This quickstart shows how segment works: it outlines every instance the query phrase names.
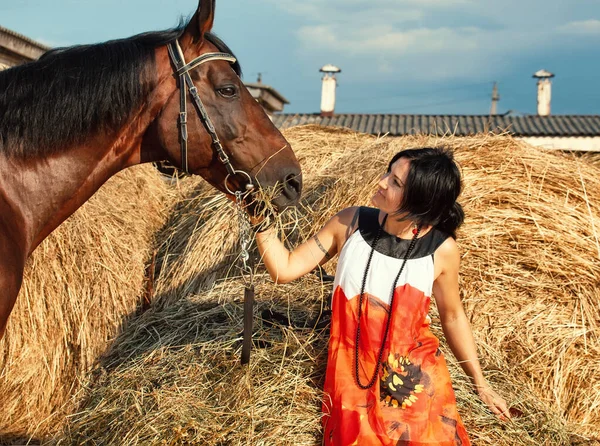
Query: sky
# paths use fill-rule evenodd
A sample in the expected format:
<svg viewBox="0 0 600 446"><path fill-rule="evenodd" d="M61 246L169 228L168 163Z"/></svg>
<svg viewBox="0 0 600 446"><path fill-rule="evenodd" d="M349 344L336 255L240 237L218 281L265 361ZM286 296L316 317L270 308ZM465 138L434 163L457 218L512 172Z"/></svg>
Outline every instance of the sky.
<svg viewBox="0 0 600 446"><path fill-rule="evenodd" d="M232 48L242 65L245 82L255 82L260 71L264 83L273 87L290 101L284 111L294 113L314 113L320 110L321 78L319 67L332 63L343 70L338 76L336 113L487 114L490 108L493 83L497 81L500 97L498 113L535 114L537 89L533 74L541 68L554 73L552 88L552 114L600 114L600 0L217 0L214 31ZM198 0L53 0L0 0L0 25L51 46L67 46L127 37L142 32L172 28L182 17L187 18L198 8Z"/></svg>

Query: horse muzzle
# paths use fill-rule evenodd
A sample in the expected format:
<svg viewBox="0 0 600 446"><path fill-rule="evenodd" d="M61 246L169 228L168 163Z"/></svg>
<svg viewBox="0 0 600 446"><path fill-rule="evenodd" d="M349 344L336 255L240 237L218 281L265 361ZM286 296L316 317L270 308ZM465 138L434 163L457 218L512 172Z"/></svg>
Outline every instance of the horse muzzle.
<svg viewBox="0 0 600 446"><path fill-rule="evenodd" d="M302 189L302 175L299 169L291 168L281 173L282 179L274 184L274 195L270 200L275 209L280 212L289 207L297 206L300 200Z"/></svg>

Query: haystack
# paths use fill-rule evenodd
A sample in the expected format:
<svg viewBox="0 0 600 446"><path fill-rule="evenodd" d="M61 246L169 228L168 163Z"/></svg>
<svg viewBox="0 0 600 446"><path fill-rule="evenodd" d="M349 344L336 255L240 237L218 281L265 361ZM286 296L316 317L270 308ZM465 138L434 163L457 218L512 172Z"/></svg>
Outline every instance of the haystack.
<svg viewBox="0 0 600 446"><path fill-rule="evenodd" d="M485 376L521 415L510 423L501 422L488 412L471 392L466 379L444 343L461 414L475 445L588 445L600 440L600 306L600 169L573 156L537 150L506 136L376 138L340 130L305 127L288 130L287 135L302 163L306 182L303 204L286 229L291 245L308 237L338 210L351 205L368 205L375 182L394 153L407 147L441 145L453 148L464 172L464 188L461 200L468 218L457 236L462 254L461 295L475 335ZM154 306L127 327L97 370L97 377L63 435L57 438L57 444L93 444L314 445L320 442L319 414L328 331L313 329L331 290L313 274L287 285L273 285L260 267L257 271L256 346L249 367L239 365L243 283L234 266L237 253L234 208L209 194L200 198L205 207L199 212L188 206L160 251L161 269L157 273L157 290L161 290ZM274 309L291 318L294 328L260 319L262 311ZM432 308L433 330L442 339L436 308ZM334 262L325 267L332 274Z"/></svg>
<svg viewBox="0 0 600 446"><path fill-rule="evenodd" d="M72 410L71 397L87 380L87 374L100 354L104 352L109 342L140 303L144 293L145 264L149 261L153 234L165 223L171 190L152 166L141 166L124 171L110 180L79 210L44 241L34 252L27 264L23 286L9 321L6 335L0 343L0 443L20 438L41 438L59 428L66 414Z"/></svg>

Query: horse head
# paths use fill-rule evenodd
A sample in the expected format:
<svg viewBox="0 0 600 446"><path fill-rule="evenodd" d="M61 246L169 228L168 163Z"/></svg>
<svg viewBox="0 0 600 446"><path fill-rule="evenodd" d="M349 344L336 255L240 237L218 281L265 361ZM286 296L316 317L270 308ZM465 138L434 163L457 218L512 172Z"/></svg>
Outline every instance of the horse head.
<svg viewBox="0 0 600 446"><path fill-rule="evenodd" d="M239 65L225 44L210 32L214 22L215 0L202 0L192 18L177 41L168 49L172 73L168 81L173 88L155 122L154 130L161 148L170 162L193 174L200 175L216 188L232 197L234 191L245 191L251 185L277 190L271 204L278 210L298 203L302 186L300 166L289 144L241 81ZM166 54L157 54L157 60L165 60ZM185 130L181 129L182 121L186 121ZM182 119L182 106L187 112ZM189 73L189 79L185 80L185 73ZM199 104L195 104L196 91ZM186 150L182 150L182 144L187 145Z"/></svg>

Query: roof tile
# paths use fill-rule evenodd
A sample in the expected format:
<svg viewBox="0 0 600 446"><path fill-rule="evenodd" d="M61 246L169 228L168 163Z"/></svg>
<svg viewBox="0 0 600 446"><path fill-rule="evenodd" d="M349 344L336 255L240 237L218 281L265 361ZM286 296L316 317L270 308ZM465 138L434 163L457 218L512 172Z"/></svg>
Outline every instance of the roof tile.
<svg viewBox="0 0 600 446"><path fill-rule="evenodd" d="M332 117L323 119L319 114L274 114L273 119L276 126L283 129L308 123L338 127L346 127L360 132L374 134L389 134L395 136L415 134L435 134L440 135L451 133L457 136L466 136L481 132L492 132L499 133L506 130L515 136L541 136L554 137L577 136L600 136L600 115L560 115L540 116L536 115L522 116L498 115L491 116L485 115L385 115L363 114L339 114Z"/></svg>

